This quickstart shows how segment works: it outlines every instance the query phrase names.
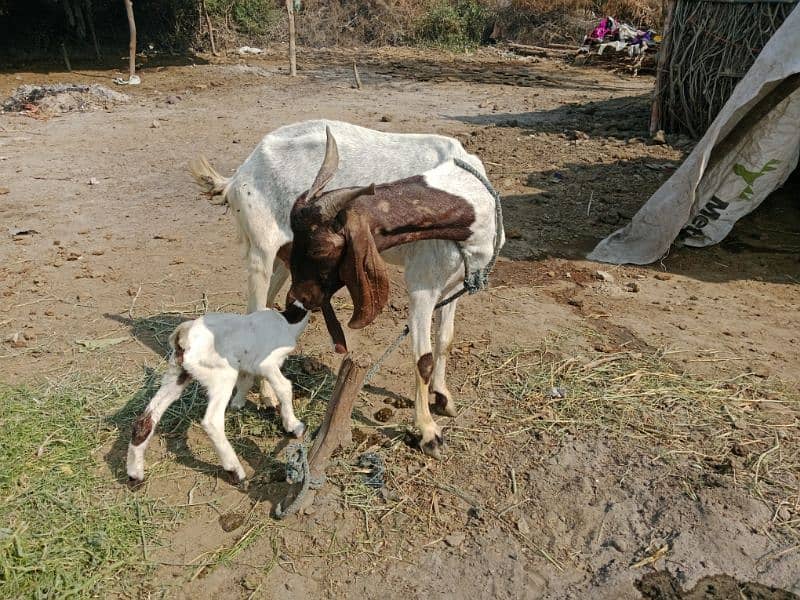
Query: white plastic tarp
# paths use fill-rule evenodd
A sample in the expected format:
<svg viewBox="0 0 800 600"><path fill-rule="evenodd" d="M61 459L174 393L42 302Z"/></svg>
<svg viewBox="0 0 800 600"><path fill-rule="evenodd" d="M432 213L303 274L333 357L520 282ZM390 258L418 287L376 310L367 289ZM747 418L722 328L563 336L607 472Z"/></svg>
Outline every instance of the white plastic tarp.
<svg viewBox="0 0 800 600"><path fill-rule="evenodd" d="M739 122L749 110L786 78L800 71L800 9L795 8L765 46L703 137L678 169L650 198L628 225L601 241L587 257L591 260L613 263L648 264L661 258L677 238L685 245L701 247L719 242L726 236L738 219L755 209L767 195L782 185L797 165L800 152L800 90L795 91L773 109L729 152L710 169L706 169L712 150Z"/></svg>

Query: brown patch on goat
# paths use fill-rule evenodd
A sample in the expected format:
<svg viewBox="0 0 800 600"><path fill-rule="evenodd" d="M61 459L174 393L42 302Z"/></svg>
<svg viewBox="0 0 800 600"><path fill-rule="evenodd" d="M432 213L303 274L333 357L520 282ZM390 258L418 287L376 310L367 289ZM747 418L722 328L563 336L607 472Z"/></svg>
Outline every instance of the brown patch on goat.
<svg viewBox="0 0 800 600"><path fill-rule="evenodd" d="M472 234L470 227L475 221L474 207L462 197L431 187L426 184L423 176L415 176L400 181L376 186L374 196L359 197L350 205L351 209L368 216L379 252L400 244L426 239L438 239L460 241L466 240ZM388 202L391 210L382 210Z"/></svg>
<svg viewBox="0 0 800 600"><path fill-rule="evenodd" d="M153 425L151 413L147 412L139 417L133 424L131 441L134 446L137 446L143 443L148 437L152 431Z"/></svg>
<svg viewBox="0 0 800 600"><path fill-rule="evenodd" d="M178 376L177 381L177 385L182 385L186 383L191 377L191 375L184 369L183 368Z"/></svg>
<svg viewBox="0 0 800 600"><path fill-rule="evenodd" d="M420 357L417 362L417 370L424 383L427 385L430 381L433 369L433 355L429 352Z"/></svg>

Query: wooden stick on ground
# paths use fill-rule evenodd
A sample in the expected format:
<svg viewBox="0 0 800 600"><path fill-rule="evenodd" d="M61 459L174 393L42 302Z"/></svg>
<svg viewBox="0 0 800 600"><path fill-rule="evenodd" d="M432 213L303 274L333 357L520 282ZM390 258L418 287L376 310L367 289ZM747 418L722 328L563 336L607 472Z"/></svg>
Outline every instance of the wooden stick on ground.
<svg viewBox="0 0 800 600"><path fill-rule="evenodd" d="M357 89L361 89L362 88L362 84L361 82L359 73L355 60L353 62L353 68L355 83L355 85Z"/></svg>
<svg viewBox="0 0 800 600"><path fill-rule="evenodd" d="M343 361L339 370L335 387L328 405L324 419L309 455L309 470L313 479L323 474L331 456L335 449L349 443L351 439L351 415L353 404L362 388L367 371L371 361L370 356L359 354L348 354Z"/></svg>
<svg viewBox="0 0 800 600"><path fill-rule="evenodd" d="M662 41L658 50L656 72L656 79L651 108L651 114L649 126L649 131L650 135L654 135L658 130L663 128L663 117L662 113L664 101L663 97L669 65L669 55L671 51L671 28L675 4L675 0L668 0L666 7L666 13Z"/></svg>
<svg viewBox="0 0 800 600"><path fill-rule="evenodd" d="M136 27L133 9L132 0L124 0L128 21L130 34L129 51L129 80L135 76L136 41Z"/></svg>
<svg viewBox="0 0 800 600"><path fill-rule="evenodd" d="M286 0L286 5L289 23L289 50L290 72L290 76L296 76L296 57L295 34L295 26L294 13L293 0Z"/></svg>

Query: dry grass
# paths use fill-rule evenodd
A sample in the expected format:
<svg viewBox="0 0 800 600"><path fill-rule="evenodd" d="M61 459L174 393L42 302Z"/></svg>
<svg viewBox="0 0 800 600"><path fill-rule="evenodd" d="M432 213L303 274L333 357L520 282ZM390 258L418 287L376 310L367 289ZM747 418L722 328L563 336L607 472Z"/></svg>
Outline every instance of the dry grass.
<svg viewBox="0 0 800 600"><path fill-rule="evenodd" d="M705 473L732 475L734 483L760 498L772 507L776 525L800 538L800 509L798 491L800 476L800 393L777 382L762 379L750 372L710 379L681 372L670 361L668 351L645 355L632 352L600 353L591 359L565 358L555 344L536 349L516 350L505 358L501 370L494 362L487 364L475 377L476 384L508 397L513 425L511 436L530 431L543 431L553 435L592 431L601 432L605 438L617 439L652 455L654 460L671 466L684 458ZM556 389L565 391L562 399Z"/></svg>

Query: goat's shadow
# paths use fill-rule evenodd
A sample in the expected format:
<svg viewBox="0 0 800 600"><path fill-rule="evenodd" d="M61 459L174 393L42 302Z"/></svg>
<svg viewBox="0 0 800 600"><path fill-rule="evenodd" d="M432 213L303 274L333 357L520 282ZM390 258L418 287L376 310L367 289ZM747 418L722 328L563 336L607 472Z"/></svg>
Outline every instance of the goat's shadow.
<svg viewBox="0 0 800 600"><path fill-rule="evenodd" d="M253 403L251 394L245 406L240 411L226 410L225 431L240 460L251 467L253 474L248 478L247 493L252 499L274 504L286 496L289 486L284 481L285 462L278 459L279 453L295 439L284 434L278 411ZM166 446L169 458L192 470L230 481L212 449L214 463L199 458L189 447L189 431L192 425L201 421L207 405L205 393L197 383L192 383L164 414L155 431ZM292 382L297 416L313 431L322 419L337 376L329 367L314 359L300 355L291 355L281 369ZM127 484L126 459L133 421L142 413L160 385L160 376L155 369L146 367L140 387L122 407L107 418L107 423L118 430L119 435L104 457L115 478L121 483ZM177 325L189 317L173 314L160 314L142 318L130 318L106 313L107 318L128 326L136 339L159 355L166 357L169 352L168 337ZM158 449L151 446L147 451L151 466ZM258 443L261 438L268 444L278 440L273 448L266 450Z"/></svg>

